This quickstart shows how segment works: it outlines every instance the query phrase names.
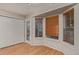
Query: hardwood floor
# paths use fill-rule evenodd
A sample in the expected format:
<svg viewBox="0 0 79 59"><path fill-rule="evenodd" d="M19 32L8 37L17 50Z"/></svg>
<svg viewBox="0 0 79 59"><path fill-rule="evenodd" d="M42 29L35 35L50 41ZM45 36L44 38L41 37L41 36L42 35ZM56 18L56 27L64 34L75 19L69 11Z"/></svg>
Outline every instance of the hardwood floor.
<svg viewBox="0 0 79 59"><path fill-rule="evenodd" d="M22 43L18 44L7 47L0 49L0 55L63 55L63 53L54 49L44 46L33 46L29 44L25 43Z"/></svg>

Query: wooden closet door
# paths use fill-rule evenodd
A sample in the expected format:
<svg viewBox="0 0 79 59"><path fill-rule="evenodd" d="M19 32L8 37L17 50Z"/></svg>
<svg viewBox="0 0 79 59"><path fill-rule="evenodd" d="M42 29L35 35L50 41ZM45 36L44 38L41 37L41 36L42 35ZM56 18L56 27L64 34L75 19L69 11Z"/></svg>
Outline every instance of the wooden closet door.
<svg viewBox="0 0 79 59"><path fill-rule="evenodd" d="M53 37L55 37L53 36L58 37L59 33L59 16L58 15L56 16L47 17L46 20L46 35L49 36Z"/></svg>

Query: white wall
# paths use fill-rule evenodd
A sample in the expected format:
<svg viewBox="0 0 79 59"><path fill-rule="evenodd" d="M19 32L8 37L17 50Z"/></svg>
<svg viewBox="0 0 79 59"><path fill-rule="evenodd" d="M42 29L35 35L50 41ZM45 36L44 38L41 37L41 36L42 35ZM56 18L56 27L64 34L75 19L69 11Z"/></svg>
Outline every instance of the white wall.
<svg viewBox="0 0 79 59"><path fill-rule="evenodd" d="M74 23L75 28L74 32L75 31L74 35L75 33L75 37L74 38L76 43L74 44L77 45L78 51L79 53L79 4L78 4L74 7L75 9L74 16L75 22L74 20L75 25Z"/></svg>
<svg viewBox="0 0 79 59"><path fill-rule="evenodd" d="M45 36L44 37L37 37L37 38L34 36L35 33L34 30L35 30L35 22L34 22L35 21L33 17L30 17L30 19L29 20L31 21L31 40L30 41L26 41L29 42L30 44L34 44L34 45L45 45L50 47L61 51L64 52L64 54L79 54L79 40L78 37L79 37L79 4L77 4L76 6L74 6L74 8L75 10L74 10L74 25L76 26L74 28L76 29L74 30L75 36L74 36L74 42L76 44L72 45L63 41L63 14L59 14L59 40L55 40L56 39L46 38ZM45 20L44 20L45 21ZM44 31L44 30L43 30ZM44 33L45 33L45 32Z"/></svg>
<svg viewBox="0 0 79 59"><path fill-rule="evenodd" d="M24 42L24 22L25 21L21 20L10 18L0 16L0 48L12 45L17 43Z"/></svg>

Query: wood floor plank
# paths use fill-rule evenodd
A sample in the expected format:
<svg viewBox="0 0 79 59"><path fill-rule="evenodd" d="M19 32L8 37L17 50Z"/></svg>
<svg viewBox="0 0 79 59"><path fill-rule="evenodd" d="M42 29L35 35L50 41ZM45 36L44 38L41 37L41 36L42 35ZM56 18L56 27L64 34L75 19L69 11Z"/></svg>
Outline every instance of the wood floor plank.
<svg viewBox="0 0 79 59"><path fill-rule="evenodd" d="M19 43L21 44L12 45L12 46L0 49L0 55L63 55L63 53L54 49L50 48L46 46L33 46L29 44L25 43Z"/></svg>

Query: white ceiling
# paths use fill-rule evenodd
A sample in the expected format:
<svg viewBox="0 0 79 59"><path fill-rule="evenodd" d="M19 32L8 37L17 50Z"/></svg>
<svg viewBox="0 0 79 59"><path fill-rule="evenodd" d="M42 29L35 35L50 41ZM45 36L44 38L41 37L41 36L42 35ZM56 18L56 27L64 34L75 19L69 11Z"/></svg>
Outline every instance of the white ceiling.
<svg viewBox="0 0 79 59"><path fill-rule="evenodd" d="M49 11L59 8L63 7L64 6L72 4L70 3L0 3L0 10L3 10L8 12L13 13L20 15L24 15L25 16L30 15L43 13Z"/></svg>

